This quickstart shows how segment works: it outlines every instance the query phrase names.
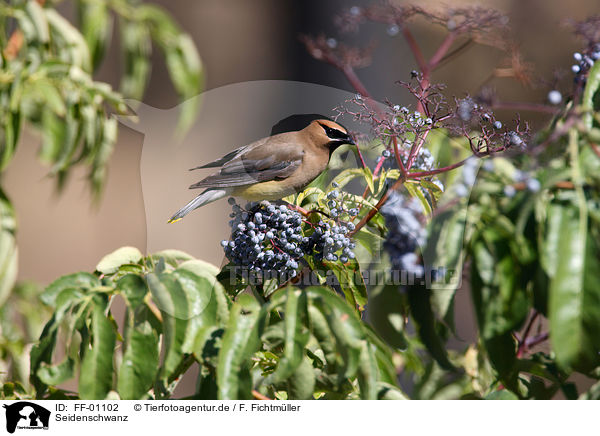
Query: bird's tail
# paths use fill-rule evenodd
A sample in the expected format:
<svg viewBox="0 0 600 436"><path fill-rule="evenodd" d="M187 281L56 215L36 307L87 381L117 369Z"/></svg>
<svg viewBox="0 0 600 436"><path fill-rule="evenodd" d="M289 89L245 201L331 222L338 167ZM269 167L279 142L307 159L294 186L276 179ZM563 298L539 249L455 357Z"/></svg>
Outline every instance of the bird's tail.
<svg viewBox="0 0 600 436"><path fill-rule="evenodd" d="M180 220L189 213L194 210L204 205L212 202L224 197L228 194L228 191L223 189L207 189L175 213L168 221L168 223L172 223L176 222Z"/></svg>

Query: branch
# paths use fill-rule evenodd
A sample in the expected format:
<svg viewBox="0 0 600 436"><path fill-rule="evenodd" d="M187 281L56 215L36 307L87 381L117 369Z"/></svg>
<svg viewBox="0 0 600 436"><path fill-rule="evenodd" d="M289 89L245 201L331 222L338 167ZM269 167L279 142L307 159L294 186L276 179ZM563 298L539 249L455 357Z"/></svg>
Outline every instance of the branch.
<svg viewBox="0 0 600 436"><path fill-rule="evenodd" d="M463 165L469 158L463 160L452 165L436 169L436 170L427 171L419 172L409 173L407 177L409 179L418 179L418 178L430 176L449 171L457 168Z"/></svg>
<svg viewBox="0 0 600 436"><path fill-rule="evenodd" d="M529 321L524 331L523 337L519 340L519 344L517 352L517 357L521 357L525 352L527 347L527 342L530 331L533 325L539 314L538 312L534 310L534 312Z"/></svg>
<svg viewBox="0 0 600 436"><path fill-rule="evenodd" d="M266 396L255 390L252 390L252 396L257 399L260 400L272 400L272 399Z"/></svg>
<svg viewBox="0 0 600 436"><path fill-rule="evenodd" d="M474 43L474 39L470 38L462 44L453 50L448 53L437 63L436 68L438 68L442 66L452 59L460 54Z"/></svg>
<svg viewBox="0 0 600 436"><path fill-rule="evenodd" d="M448 51L454 42L456 38L456 34L453 32L447 34L445 38L440 45L434 54L430 59L427 67L429 71L433 70L437 67L439 63L444 57L448 52Z"/></svg>
<svg viewBox="0 0 600 436"><path fill-rule="evenodd" d="M427 69L427 64L421 50L409 29L405 26L402 26L402 33L408 44L410 48L420 70L423 72Z"/></svg>

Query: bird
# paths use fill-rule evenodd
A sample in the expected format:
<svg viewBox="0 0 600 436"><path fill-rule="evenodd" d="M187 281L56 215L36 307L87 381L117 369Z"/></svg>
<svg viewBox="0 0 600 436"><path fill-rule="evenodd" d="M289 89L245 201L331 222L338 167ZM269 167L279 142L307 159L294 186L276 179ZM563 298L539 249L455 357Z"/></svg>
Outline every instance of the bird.
<svg viewBox="0 0 600 436"><path fill-rule="evenodd" d="M357 145L345 127L330 119L323 117L311 121L303 129L275 134L234 150L221 158L207 164L191 168L190 171L209 168L220 168L219 171L191 185L190 189L206 188L205 190L180 209L167 222L173 223L180 220L193 210L227 196L242 197L250 201L276 200L301 191L327 168L332 153L343 144Z"/></svg>

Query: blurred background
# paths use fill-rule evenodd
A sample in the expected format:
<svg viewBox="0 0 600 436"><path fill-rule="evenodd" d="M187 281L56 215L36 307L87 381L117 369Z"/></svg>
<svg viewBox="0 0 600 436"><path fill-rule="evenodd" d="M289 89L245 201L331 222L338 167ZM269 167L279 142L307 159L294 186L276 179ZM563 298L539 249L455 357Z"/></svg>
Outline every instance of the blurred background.
<svg viewBox="0 0 600 436"><path fill-rule="evenodd" d="M221 264L223 257L218 241L227 237L229 207L225 201L204 207L182 222L168 228L165 219L193 195L186 189L195 176L184 172L187 168L220 156L232 149L268 134L273 112L286 110L286 98L300 99L289 104L290 111L301 108L307 112L323 112L327 107L310 108L310 98L302 92L280 95L276 86L270 88L257 86L247 94L236 94L239 101L214 108L213 101L225 102L221 97L205 98L199 121L184 140L189 154L181 154L170 162L168 153L142 171L142 144L173 145L171 131L148 137L150 130L129 124L120 126L118 143L111 159L106 187L100 201L94 205L83 170L75 171L62 194L57 194L54 181L47 176L47 169L35 159L40 140L33 131L25 132L14 160L4 175L4 186L16 209L18 219L19 277L47 284L61 275L81 270L92 271L101 257L119 247L129 245L150 251L166 248L178 248L217 265ZM376 46L371 65L357 72L375 99L387 99L399 104L410 103L406 94L393 82L407 79L415 64L402 36L389 37L382 25L363 25L358 34L340 35L333 24L337 11L355 5L362 6L369 2L264 0L163 0L154 2L169 10L184 30L192 35L204 63L208 94L224 86L251 81L278 80L305 82L336 88L321 102L331 102L330 110L352 88L339 71L310 57L297 37L301 34L324 34L352 44L373 42ZM600 12L598 2L549 0L455 1L450 2L420 1L419 5L452 6L475 3L496 8L509 15L514 34L526 61L533 65L536 77L548 77L550 87L554 70L561 68L568 72L574 52L580 48L576 39L561 23L568 17L579 19ZM501 52L486 46L474 46L456 60L439 69L433 76L434 81L447 83L449 95L463 96L476 91L498 62ZM161 56L155 54L150 84L142 108L148 116L141 122L151 126L153 117L169 114L177 101ZM496 79L492 82L502 99L544 103L549 87L528 88L510 79ZM419 19L410 27L426 55L430 55L444 36L443 29ZM123 59L113 46L96 77L116 87ZM459 320L459 335L468 340L473 315L465 312ZM147 223L146 208L152 204L153 216L164 216L163 222ZM521 111L521 117L539 125L545 118ZM514 112L498 112L499 119L510 119ZM152 202L144 195L143 189L153 190Z"/></svg>

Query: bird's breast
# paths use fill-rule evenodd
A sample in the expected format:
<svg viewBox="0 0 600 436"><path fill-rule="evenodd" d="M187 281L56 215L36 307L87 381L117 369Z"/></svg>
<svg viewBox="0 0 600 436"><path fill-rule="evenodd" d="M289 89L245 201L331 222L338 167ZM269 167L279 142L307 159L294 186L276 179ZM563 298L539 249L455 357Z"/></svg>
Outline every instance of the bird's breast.
<svg viewBox="0 0 600 436"><path fill-rule="evenodd" d="M239 196L247 199L251 201L272 200L276 200L295 193L297 192L296 187L284 184L283 181L268 181L245 186L236 187L231 194L234 196Z"/></svg>

